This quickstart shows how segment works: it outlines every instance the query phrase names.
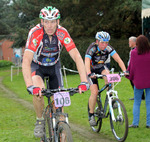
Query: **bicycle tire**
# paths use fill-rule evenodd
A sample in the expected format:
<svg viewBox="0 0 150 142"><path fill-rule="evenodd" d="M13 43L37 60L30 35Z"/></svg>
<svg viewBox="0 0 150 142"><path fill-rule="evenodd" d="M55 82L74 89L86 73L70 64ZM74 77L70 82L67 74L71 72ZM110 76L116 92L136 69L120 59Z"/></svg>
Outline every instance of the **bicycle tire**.
<svg viewBox="0 0 150 142"><path fill-rule="evenodd" d="M43 116L44 116L45 122L44 132L44 136L41 138L41 142L54 142L53 133L52 119L50 118L49 109L50 108L47 109L46 107L46 109Z"/></svg>
<svg viewBox="0 0 150 142"><path fill-rule="evenodd" d="M112 116L110 112L110 123L112 132L117 141L122 142L126 140L128 133L128 118L126 110L124 105L120 99L116 98L112 100L112 106L114 114L116 121L116 122L112 120ZM122 115L119 114L119 108L121 111Z"/></svg>
<svg viewBox="0 0 150 142"><path fill-rule="evenodd" d="M58 139L58 142L73 142L73 140L70 128L68 124L63 122L60 122L58 125L57 135Z"/></svg>
<svg viewBox="0 0 150 142"><path fill-rule="evenodd" d="M99 115L101 115L101 111L100 102L99 98L97 96L97 99L94 111L95 120L97 124L96 126L90 126L94 132L98 132L96 133L100 132L102 125L102 117ZM90 112L89 106L89 102L88 105L88 117L89 115L89 110Z"/></svg>

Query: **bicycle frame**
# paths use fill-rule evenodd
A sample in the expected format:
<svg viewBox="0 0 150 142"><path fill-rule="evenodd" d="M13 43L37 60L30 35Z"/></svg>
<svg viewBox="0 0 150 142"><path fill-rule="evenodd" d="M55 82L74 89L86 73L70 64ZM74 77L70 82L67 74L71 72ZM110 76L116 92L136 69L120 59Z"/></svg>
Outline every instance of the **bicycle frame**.
<svg viewBox="0 0 150 142"><path fill-rule="evenodd" d="M112 99L117 98L118 98L118 92L114 90L114 86L113 88L111 84L112 83L109 83L105 85L99 90L99 95L98 93L100 102L101 106L102 104L101 97L100 96L103 91L106 90L106 88L110 87L111 85L111 88L108 90L107 90L106 95L106 97L104 105L104 112L106 118L107 116L108 118L108 115L106 116L107 106L109 104L110 111L112 118L112 120L116 122L116 119L115 119L112 107ZM119 104L118 106L119 114L122 115L122 114Z"/></svg>
<svg viewBox="0 0 150 142"><path fill-rule="evenodd" d="M115 119L113 110L112 105L112 99L114 98L118 98L118 92L112 89L111 88L108 92L107 90L107 94L106 92L108 99L108 103L110 108L110 112L112 117L112 120L116 122L116 119ZM119 115L123 115L122 114L120 107L120 104L118 102L118 104ZM112 96L109 95L112 94Z"/></svg>
<svg viewBox="0 0 150 142"><path fill-rule="evenodd" d="M117 141L122 142L127 138L128 132L128 118L125 107L123 103L119 98L118 96L118 92L116 91L112 85L114 82L118 82L114 85L116 86L117 83L121 81L121 78L119 77L125 76L125 73L117 74L110 74L106 76L106 75L95 74L96 77L99 78L103 77L107 77L108 84L104 85L100 90L98 85L98 93L97 97L96 106L94 109L94 113L96 124L96 125L91 126L91 127L94 132L98 132L101 130L102 124L102 119L108 117L109 114L110 118L110 124L112 132ZM103 104L102 101L101 93L107 89L106 94L105 102ZM89 112L89 105L88 103L88 114ZM109 105L109 108L106 107Z"/></svg>
<svg viewBox="0 0 150 142"><path fill-rule="evenodd" d="M53 104L54 106L52 99L51 101L51 97L47 97L48 99L48 104L45 109L45 111L49 110L49 116L52 121L53 125L54 126L49 128L51 128L52 136L51 138L53 139L53 135L56 142L58 142L57 129L60 122L61 122L65 123L69 125L68 116L68 114L67 113L63 113L62 111L62 107L57 109L56 107L56 112L51 112L55 110L53 110ZM57 117L58 119L60 115L64 116L66 118L62 121L63 120L58 120ZM57 119L57 121L55 120ZM51 109L48 109L49 108Z"/></svg>
<svg viewBox="0 0 150 142"><path fill-rule="evenodd" d="M48 128L51 131L47 131L49 132L49 138L48 138L46 133L45 132L43 139L42 137L42 141L46 142L45 141L45 139L55 140L55 142L57 142L59 141L59 137L61 132L60 128L62 128L61 126L65 127L64 128L64 131L69 131L66 133L70 133L67 135L67 139L68 139L72 140L72 136L69 130L69 125L68 114L62 112L62 107L66 105L65 100L66 98L62 95L67 95L62 92L64 92L69 91L71 96L76 93L78 93L78 88L70 88L64 89L66 88L54 89L49 89L49 79L50 78L46 77L46 85L47 89L43 89L42 91L42 95L47 97L48 101L48 104L45 109L43 113L43 116L45 120L49 123ZM59 91L59 95L63 98L60 98L63 100L62 105L61 107L56 105L56 101L54 105L54 100L58 99L57 101L59 102L60 100L57 98L55 98L58 94ZM53 94L55 96L52 98ZM68 97L70 101L70 97L67 96ZM67 94L68 96L69 94L69 93ZM47 115L48 112L48 117ZM70 102L69 100L68 102ZM46 141L47 142L47 140Z"/></svg>

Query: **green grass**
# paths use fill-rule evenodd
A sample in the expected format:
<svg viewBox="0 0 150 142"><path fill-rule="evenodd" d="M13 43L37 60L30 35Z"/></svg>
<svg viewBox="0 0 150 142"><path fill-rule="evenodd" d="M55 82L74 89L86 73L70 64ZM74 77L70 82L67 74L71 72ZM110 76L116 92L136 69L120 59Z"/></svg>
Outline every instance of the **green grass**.
<svg viewBox="0 0 150 142"><path fill-rule="evenodd" d="M4 97L2 90L0 93L1 106L0 109L1 114L0 117L0 142L35 142L38 140L34 137L33 133L34 125L35 114L34 112L30 110L25 108L17 102L10 99L6 97Z"/></svg>
<svg viewBox="0 0 150 142"><path fill-rule="evenodd" d="M7 137L2 136L2 134L10 135L14 135L13 138L14 140L18 141L17 138L21 138L26 139L26 142L31 140L28 139L36 140L34 139L33 133L35 118L35 113L22 107L18 104L16 102L12 102L12 100L7 99L0 96L3 100L3 104L0 106L5 106L1 108L0 107L0 112L6 112L6 116L1 115L0 120L0 129L1 127L1 122L5 121L5 119L7 120L7 124L3 125L3 130L6 130L1 133L0 132L0 137L3 137L3 141L8 141L10 140L5 140L5 139L10 137ZM90 130L89 123L88 124L87 105L88 99L90 95L90 91L88 91L82 94L75 94L75 95L71 97L71 106L67 107L65 107L65 112L69 113L69 121L80 126L84 126L86 129ZM126 141L128 142L132 141L133 142L149 142L149 132L150 130L145 128L146 124L146 112L145 101L142 101L141 107L140 120L139 128L137 129L129 129L129 131L128 136ZM118 92L118 96L123 102L126 108L128 116L129 122L130 125L132 122L133 117L132 113L133 107L133 102L135 101L131 101L128 99L133 97L133 91L131 87L130 82L126 78L122 78L122 82L118 84L115 88ZM13 82L10 82L10 76L5 77L3 83L8 87L14 92L21 98L26 100L30 102L32 102L32 96L28 95L24 82L22 75L20 72L19 76L15 75L14 77L13 75ZM111 131L110 126L109 119L107 118L102 121L104 122L103 123L102 128L100 133L101 133L109 138L111 138L115 140ZM70 75L66 77L69 85L69 87L75 87L80 83L79 76L77 75ZM85 141L83 140L79 140L76 133L73 133L74 139L75 142ZM11 131L7 130L9 126L13 127L13 132ZM104 84L103 80L100 80L100 87ZM1 76L6 75L6 73L4 72L0 73ZM11 126L12 124L11 123L15 124L15 123L19 126ZM105 92L102 96L104 101L105 96ZM9 114L9 116L7 116L7 111ZM14 120L14 121L10 121L9 119ZM25 123L24 124L23 126L21 122ZM15 122L16 118L18 122ZM7 108L7 105L11 105L9 106ZM17 136L15 135L14 134L14 133L18 135ZM9 103L5 102L9 101ZM91 131L91 133L95 133L93 132ZM1 142L1 138L0 141Z"/></svg>

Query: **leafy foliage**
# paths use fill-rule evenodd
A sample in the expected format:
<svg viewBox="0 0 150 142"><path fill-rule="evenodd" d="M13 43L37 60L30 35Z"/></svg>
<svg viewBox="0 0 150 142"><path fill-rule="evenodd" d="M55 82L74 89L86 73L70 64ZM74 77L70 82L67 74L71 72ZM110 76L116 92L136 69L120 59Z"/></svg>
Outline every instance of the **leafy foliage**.
<svg viewBox="0 0 150 142"><path fill-rule="evenodd" d="M126 67L127 65L127 64L129 57L129 52L130 48L128 46L128 39L121 39L119 40L114 38L110 40L110 45L114 47L114 48L121 58L125 64ZM78 49L83 59L85 58L85 53L90 44L95 41L94 37L92 38L83 38L77 39L73 42L75 42ZM61 59L61 63L63 67L63 65L67 68L74 69L72 70L77 70L73 60L71 58L68 53L67 51L66 53L66 49L64 49L62 50ZM115 71L121 71L121 70L118 64L112 59L111 60L111 67L115 68Z"/></svg>
<svg viewBox="0 0 150 142"><path fill-rule="evenodd" d="M0 39L5 38L5 35L9 34L9 28L10 28L6 22L6 18L7 10L6 11L7 7L8 3L9 5L9 0L1 0L0 3Z"/></svg>
<svg viewBox="0 0 150 142"><path fill-rule="evenodd" d="M0 68L9 66L13 65L13 63L9 61L4 60L0 60Z"/></svg>
<svg viewBox="0 0 150 142"><path fill-rule="evenodd" d="M132 35L138 36L141 32L141 0L115 0L112 2L109 0L105 0L105 2L102 0L83 0L85 1L77 0L53 0L49 1L43 0L14 0L10 5L10 0L5 1L3 0L0 3L0 8L2 20L0 20L0 28L2 29L0 33L1 37L3 34L7 35L11 32L11 38L15 40L14 45L16 47L23 47L25 44L29 30L38 23L40 22L38 16L40 11L43 7L48 5L52 5L56 7L60 10L61 14L61 25L65 27L69 32L74 39L85 37L93 37L97 31L103 30L109 32L113 37L118 38L127 38Z"/></svg>
<svg viewBox="0 0 150 142"><path fill-rule="evenodd" d="M3 3L0 10L1 11L0 17L4 17L0 21L0 28L2 29L0 35L7 34L11 33L11 38L15 41L13 47L24 47L25 45L29 30L33 27L40 22L39 17L39 13L42 8L48 5L56 6L60 10L61 16L61 20L60 24L66 28L69 32L71 36L74 40L83 58L84 58L85 52L91 42L95 41L94 37L97 31L101 31L101 30L109 32L111 36L111 41L112 45L116 50L119 54L125 63L126 64L128 57L129 48L128 47L128 36L137 36L142 33L141 22L141 0L115 0L112 2L109 0L75 0L53 0L49 1L43 0L13 0L13 3L8 5L7 4L10 0L5 1L3 0L0 3ZM70 68L75 69L75 65L68 55L68 54L64 49L62 52L62 64L64 64ZM119 70L119 69L113 60L111 65Z"/></svg>

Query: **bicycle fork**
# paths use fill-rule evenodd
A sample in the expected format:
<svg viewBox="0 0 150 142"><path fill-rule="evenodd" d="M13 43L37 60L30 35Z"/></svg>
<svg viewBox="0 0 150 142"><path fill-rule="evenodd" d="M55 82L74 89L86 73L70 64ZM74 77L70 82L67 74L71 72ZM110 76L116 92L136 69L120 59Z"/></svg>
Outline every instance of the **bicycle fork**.
<svg viewBox="0 0 150 142"><path fill-rule="evenodd" d="M53 113L52 116L53 128L54 132L54 136L55 142L58 142L58 138L57 133L59 123L62 122L69 124L68 118L68 114L63 113L62 116L66 119L62 120L57 120L57 118L60 119L59 117L61 114L60 115L56 113L57 114Z"/></svg>
<svg viewBox="0 0 150 142"><path fill-rule="evenodd" d="M110 91L106 91L108 92L106 93L108 97L108 101L110 112L110 114L112 118L112 120L116 122L116 119L114 115L114 112L112 104L113 99L116 98L118 99L118 97L117 93L118 95L117 91L112 90L108 90ZM120 116L122 116L121 108L120 107L120 103L117 103L117 108ZM111 93L111 97L110 95Z"/></svg>

